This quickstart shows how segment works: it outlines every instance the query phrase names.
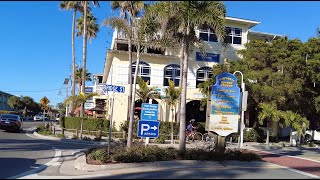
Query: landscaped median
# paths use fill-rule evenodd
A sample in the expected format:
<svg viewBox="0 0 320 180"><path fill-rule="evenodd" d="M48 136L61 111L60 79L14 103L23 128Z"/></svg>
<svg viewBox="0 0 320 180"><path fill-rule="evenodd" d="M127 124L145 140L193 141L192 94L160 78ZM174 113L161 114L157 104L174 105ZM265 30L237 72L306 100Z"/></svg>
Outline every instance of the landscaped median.
<svg viewBox="0 0 320 180"><path fill-rule="evenodd" d="M66 138L66 136L62 134L57 133L55 134L51 131L49 129L48 125L42 126L44 125L39 125L41 126L37 126L35 132L41 135L45 136L54 137L58 139L59 138Z"/></svg>
<svg viewBox="0 0 320 180"><path fill-rule="evenodd" d="M177 149L172 147L161 148L156 145L151 145L145 146L141 144L134 144L131 149L127 149L125 145L121 145L110 148L110 155L108 155L108 151L107 147L101 148L92 148L86 152L86 159L88 164L100 164L129 163L151 162L158 161L185 160L215 161L235 160L242 161L261 161L261 157L254 153L246 150L235 150L228 149L224 152L218 152L214 150L210 150L197 148L192 148L188 149L187 148L185 152L181 152Z"/></svg>

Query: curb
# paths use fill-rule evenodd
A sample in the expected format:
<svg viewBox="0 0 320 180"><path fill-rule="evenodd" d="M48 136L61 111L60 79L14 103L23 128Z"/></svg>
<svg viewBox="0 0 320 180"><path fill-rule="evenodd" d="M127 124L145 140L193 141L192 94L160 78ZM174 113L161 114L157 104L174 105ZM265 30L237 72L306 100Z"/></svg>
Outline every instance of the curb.
<svg viewBox="0 0 320 180"><path fill-rule="evenodd" d="M38 137L43 139L56 140L61 140L62 138L55 137L42 135L37 133L38 132L34 131L33 134L34 135Z"/></svg>

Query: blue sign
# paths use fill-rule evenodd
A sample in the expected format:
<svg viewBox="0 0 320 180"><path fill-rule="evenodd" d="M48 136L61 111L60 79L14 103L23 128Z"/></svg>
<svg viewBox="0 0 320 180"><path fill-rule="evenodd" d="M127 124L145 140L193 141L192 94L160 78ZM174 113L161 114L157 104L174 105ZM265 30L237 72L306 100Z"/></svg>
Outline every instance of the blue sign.
<svg viewBox="0 0 320 180"><path fill-rule="evenodd" d="M93 91L93 87L85 87L85 94L92 93Z"/></svg>
<svg viewBox="0 0 320 180"><path fill-rule="evenodd" d="M237 85L237 79L233 74L229 73L222 73L217 76L216 77L216 84L212 86L211 110L211 115L238 115L239 113L240 91L239 87Z"/></svg>
<svg viewBox="0 0 320 180"><path fill-rule="evenodd" d="M142 103L141 119L144 120L148 120L157 121L158 119L158 104L154 104Z"/></svg>
<svg viewBox="0 0 320 180"><path fill-rule="evenodd" d="M200 52L196 52L196 61L202 61L211 62L215 62L219 63L220 56L219 54L207 53L203 54Z"/></svg>
<svg viewBox="0 0 320 180"><path fill-rule="evenodd" d="M124 93L125 91L125 87L123 86L107 85L105 85L104 89L103 87L103 92L107 92L111 91L119 93Z"/></svg>
<svg viewBox="0 0 320 180"><path fill-rule="evenodd" d="M159 132L159 126L160 122L158 121L149 121L139 120L138 123L138 132L137 136L139 137L146 138L146 137L153 138L158 138Z"/></svg>

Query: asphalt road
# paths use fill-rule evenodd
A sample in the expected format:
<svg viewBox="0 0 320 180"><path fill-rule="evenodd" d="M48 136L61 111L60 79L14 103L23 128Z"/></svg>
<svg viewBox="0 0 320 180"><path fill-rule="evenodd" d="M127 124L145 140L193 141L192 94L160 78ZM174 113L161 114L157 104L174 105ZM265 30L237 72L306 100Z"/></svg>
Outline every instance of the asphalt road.
<svg viewBox="0 0 320 180"><path fill-rule="evenodd" d="M70 150L87 148L89 146L84 144L70 143L66 143L58 141L39 139L32 137L32 135L27 135L27 130L31 127L37 126L42 124L44 122L35 122L32 120L28 120L24 122L23 132L19 133L7 132L3 130L0 130L0 178L2 179L12 177L28 171L31 171L39 168L40 169L47 166L48 162L49 162L54 158L58 151L60 152ZM48 119L47 122L51 122ZM58 172L55 173L58 174Z"/></svg>

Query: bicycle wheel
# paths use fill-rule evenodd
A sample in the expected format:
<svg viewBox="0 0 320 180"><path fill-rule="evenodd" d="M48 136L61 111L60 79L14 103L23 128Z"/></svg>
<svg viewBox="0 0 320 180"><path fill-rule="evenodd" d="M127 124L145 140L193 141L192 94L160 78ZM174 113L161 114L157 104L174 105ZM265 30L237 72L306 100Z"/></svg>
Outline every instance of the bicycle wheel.
<svg viewBox="0 0 320 180"><path fill-rule="evenodd" d="M197 132L193 135L192 136L192 140L191 138L192 142L201 142L202 140L202 134Z"/></svg>

